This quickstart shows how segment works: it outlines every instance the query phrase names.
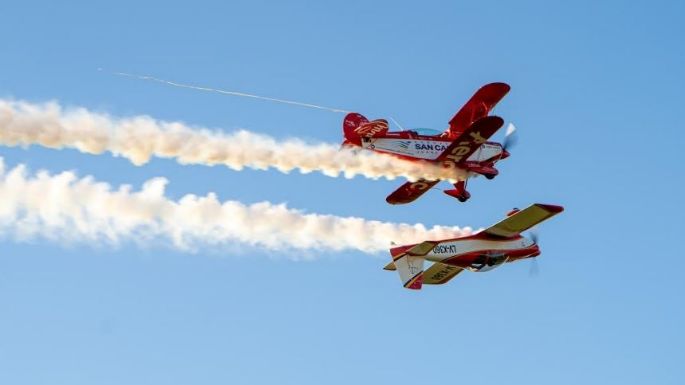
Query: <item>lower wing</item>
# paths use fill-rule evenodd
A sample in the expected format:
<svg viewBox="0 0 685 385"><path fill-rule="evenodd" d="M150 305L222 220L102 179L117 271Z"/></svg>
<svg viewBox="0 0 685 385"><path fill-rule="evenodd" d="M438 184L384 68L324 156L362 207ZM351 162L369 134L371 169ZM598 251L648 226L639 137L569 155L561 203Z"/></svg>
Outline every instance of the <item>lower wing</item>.
<svg viewBox="0 0 685 385"><path fill-rule="evenodd" d="M407 182L401 186L387 197L386 196L386 201L391 204L406 204L414 201L440 181L430 181L423 179L421 179L414 182Z"/></svg>

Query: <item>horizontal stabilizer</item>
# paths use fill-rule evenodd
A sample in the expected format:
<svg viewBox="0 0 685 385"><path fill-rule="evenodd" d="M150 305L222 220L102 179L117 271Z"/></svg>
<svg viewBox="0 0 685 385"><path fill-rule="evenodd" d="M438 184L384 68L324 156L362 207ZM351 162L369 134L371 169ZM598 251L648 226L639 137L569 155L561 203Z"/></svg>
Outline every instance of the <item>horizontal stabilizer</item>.
<svg viewBox="0 0 685 385"><path fill-rule="evenodd" d="M395 271L396 269L396 267L394 261L390 261L386 266L385 265L383 269L389 271Z"/></svg>
<svg viewBox="0 0 685 385"><path fill-rule="evenodd" d="M387 120L381 119L370 121L362 115L357 113L350 113L344 118L343 125L343 133L346 140L352 140L362 138L368 138L381 137L387 133L389 126Z"/></svg>
<svg viewBox="0 0 685 385"><path fill-rule="evenodd" d="M436 261L431 267L424 272L424 284L430 284L437 285L446 283L464 270L463 268L442 263Z"/></svg>
<svg viewBox="0 0 685 385"><path fill-rule="evenodd" d="M406 252L408 254L414 256L423 256L430 252L439 242L433 241L425 241L421 243L414 246Z"/></svg>

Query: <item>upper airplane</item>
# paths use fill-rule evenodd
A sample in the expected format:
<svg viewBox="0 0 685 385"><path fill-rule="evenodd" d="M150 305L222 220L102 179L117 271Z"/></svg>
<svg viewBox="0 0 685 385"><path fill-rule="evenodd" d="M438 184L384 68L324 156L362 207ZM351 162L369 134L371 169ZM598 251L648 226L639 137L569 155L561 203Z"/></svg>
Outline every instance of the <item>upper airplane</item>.
<svg viewBox="0 0 685 385"><path fill-rule="evenodd" d="M506 140L504 144L486 141L504 124L500 117L487 115L494 107L510 90L510 86L504 83L491 83L480 88L449 122L449 127L443 132L427 129L417 129L394 132L389 132L388 120L380 119L370 121L360 113L349 113L343 121L344 146L358 147L395 156L412 161L430 161L449 168L459 168L468 172L467 177L476 174L484 175L487 179L493 179L499 172L494 166L497 162L509 156ZM386 201L391 204L406 204L415 200L440 181L421 179L413 182L408 181L387 197ZM454 188L443 192L463 202L470 198L470 194L466 189L466 180L460 180L454 184ZM507 134L507 139L513 131L512 125Z"/></svg>

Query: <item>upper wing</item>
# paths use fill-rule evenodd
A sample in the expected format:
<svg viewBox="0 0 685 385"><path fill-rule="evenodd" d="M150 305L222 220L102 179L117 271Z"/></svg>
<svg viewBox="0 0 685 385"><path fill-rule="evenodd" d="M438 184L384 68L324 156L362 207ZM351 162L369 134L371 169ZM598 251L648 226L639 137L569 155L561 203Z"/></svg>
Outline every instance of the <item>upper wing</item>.
<svg viewBox="0 0 685 385"><path fill-rule="evenodd" d="M396 269L395 263L394 260L385 265L383 269L386 270L391 271L395 271Z"/></svg>
<svg viewBox="0 0 685 385"><path fill-rule="evenodd" d="M386 201L391 204L404 204L412 202L422 195L440 181L430 181L423 179L421 179L415 182L407 182L405 183L392 193L386 197Z"/></svg>
<svg viewBox="0 0 685 385"><path fill-rule="evenodd" d="M541 222L563 211L563 207L554 205L541 204L537 203L532 205L525 209L517 212L494 225L484 230L484 232L492 235L509 238L515 236Z"/></svg>
<svg viewBox="0 0 685 385"><path fill-rule="evenodd" d="M446 264L438 262L435 262L431 267L424 272L424 284L442 284L446 283L458 274L465 270L459 267Z"/></svg>
<svg viewBox="0 0 685 385"><path fill-rule="evenodd" d="M472 124L457 138L437 157L436 161L442 161L445 166L456 166L464 161L479 148L502 126L504 122L502 118L495 116L486 116L476 121Z"/></svg>
<svg viewBox="0 0 685 385"><path fill-rule="evenodd" d="M474 122L479 119L488 115L489 111L510 91L510 86L504 83L490 83L480 88L471 98L455 115L450 121L448 132L451 137L457 137Z"/></svg>

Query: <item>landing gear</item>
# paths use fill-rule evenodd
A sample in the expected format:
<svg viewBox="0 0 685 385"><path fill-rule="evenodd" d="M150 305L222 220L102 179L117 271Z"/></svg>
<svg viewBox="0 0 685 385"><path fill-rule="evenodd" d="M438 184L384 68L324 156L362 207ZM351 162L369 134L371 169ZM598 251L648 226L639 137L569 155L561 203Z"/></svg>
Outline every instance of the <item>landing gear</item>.
<svg viewBox="0 0 685 385"><path fill-rule="evenodd" d="M455 189L449 190L445 190L444 193L457 199L461 202L465 202L472 196L466 189L466 181L460 181L455 184Z"/></svg>
<svg viewBox="0 0 685 385"><path fill-rule="evenodd" d="M499 173L497 169L492 166L483 168L483 172L481 173L486 179L491 180L495 178Z"/></svg>
<svg viewBox="0 0 685 385"><path fill-rule="evenodd" d="M457 195L456 198L461 202L465 202L469 199L471 195L469 192L465 191L460 195Z"/></svg>

